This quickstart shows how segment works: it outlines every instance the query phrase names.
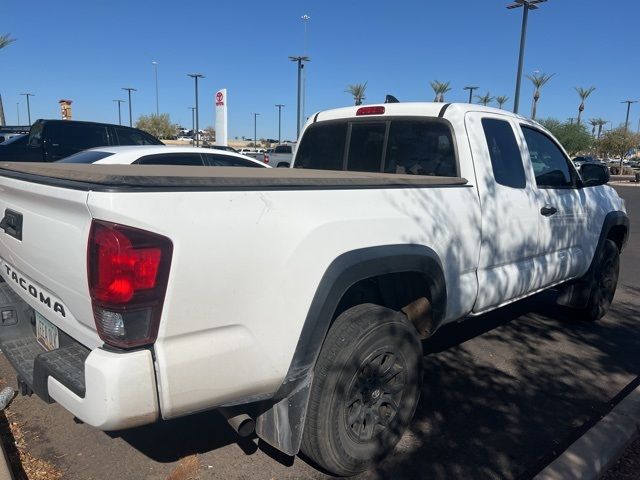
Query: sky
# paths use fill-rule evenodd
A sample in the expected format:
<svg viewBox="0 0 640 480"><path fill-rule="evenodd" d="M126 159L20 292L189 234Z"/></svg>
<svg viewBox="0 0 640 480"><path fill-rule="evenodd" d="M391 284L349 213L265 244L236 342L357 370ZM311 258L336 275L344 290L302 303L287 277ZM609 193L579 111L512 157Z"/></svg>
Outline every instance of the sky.
<svg viewBox="0 0 640 480"><path fill-rule="evenodd" d="M116 0L68 0L56 2L33 0L27 11L5 5L0 16L0 33L9 33L17 41L0 52L0 88L8 124L16 124L18 107L22 124L26 123L26 101L20 93L31 92L31 118L60 118L58 99L73 99L73 119L118 123L116 99L128 99L121 87L134 87L132 106L134 121L140 115L156 112L154 61L158 61L159 103L161 113L169 113L171 120L190 129L195 83L186 75L195 71L206 76L200 82L200 128L215 124L214 95L217 89L228 88L229 137L253 137L254 112L261 113L257 118L257 138L278 138L278 111L274 104L286 104L282 111L282 139L295 139L296 93L296 67L287 56L306 54L312 58L306 68L306 116L317 111L354 104L346 85L367 82L366 103L382 102L388 92L402 101L433 101L430 80L451 81L452 91L446 95L446 101L468 101L465 85L480 86L476 93L510 96L506 108L512 108L523 9L506 10L507 0L401 0L396 2L355 0L215 1L194 0L187 2ZM556 74L542 90L537 117L576 118L579 99L573 87L597 87L587 102L583 118L603 117L617 126L625 121L626 106L621 100L640 100L640 36L637 28L640 15L640 1L550 0L530 13L524 68L524 73L543 72ZM529 116L533 90L530 81L523 79L520 112ZM638 129L640 104L632 105L630 125ZM123 123L128 124L128 104L122 104ZM306 42L302 15L309 15Z"/></svg>

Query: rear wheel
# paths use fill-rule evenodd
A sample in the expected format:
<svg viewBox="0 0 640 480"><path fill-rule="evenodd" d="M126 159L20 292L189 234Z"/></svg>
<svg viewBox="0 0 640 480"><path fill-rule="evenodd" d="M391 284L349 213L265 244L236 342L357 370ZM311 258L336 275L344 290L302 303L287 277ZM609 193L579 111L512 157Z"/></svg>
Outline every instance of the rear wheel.
<svg viewBox="0 0 640 480"><path fill-rule="evenodd" d="M301 450L312 460L333 474L346 476L359 473L391 451L407 427L413 416L419 399L422 376L422 348L414 327L402 314L374 304L364 304L349 309L339 316L332 326L322 348L314 373Z"/></svg>

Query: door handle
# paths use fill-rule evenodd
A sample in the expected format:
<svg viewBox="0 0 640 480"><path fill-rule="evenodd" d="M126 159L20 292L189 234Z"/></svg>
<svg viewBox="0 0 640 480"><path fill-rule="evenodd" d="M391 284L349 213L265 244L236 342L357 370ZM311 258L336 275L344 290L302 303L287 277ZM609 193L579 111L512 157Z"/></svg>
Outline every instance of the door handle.
<svg viewBox="0 0 640 480"><path fill-rule="evenodd" d="M553 215L557 212L557 208L554 207L550 205L545 205L545 206L541 208L540 213L544 216L549 216Z"/></svg>

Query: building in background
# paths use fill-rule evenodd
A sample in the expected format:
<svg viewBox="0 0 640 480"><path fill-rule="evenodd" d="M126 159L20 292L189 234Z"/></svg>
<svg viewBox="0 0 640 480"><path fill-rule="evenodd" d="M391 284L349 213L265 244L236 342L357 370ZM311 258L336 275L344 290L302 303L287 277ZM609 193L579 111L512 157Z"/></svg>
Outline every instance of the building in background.
<svg viewBox="0 0 640 480"><path fill-rule="evenodd" d="M72 100L65 99L61 99L58 103L59 103L61 111L61 116L63 120L71 120L72 118L72 110L71 103L72 105Z"/></svg>

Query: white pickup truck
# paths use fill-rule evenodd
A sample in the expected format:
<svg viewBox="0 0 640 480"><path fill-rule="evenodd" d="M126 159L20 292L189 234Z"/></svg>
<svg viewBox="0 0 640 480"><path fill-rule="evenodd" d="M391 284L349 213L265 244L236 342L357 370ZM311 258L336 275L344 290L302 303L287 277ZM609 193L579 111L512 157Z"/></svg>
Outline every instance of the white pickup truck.
<svg viewBox="0 0 640 480"><path fill-rule="evenodd" d="M579 175L561 146L543 127L523 117L477 105L402 103L347 108L317 113L307 123L291 169L259 169L126 165L0 164L0 270L6 282L0 285L0 347L18 373L21 389L60 404L81 420L103 430L121 429L219 408L241 435L253 433L290 456L302 451L321 467L339 476L358 473L391 451L413 417L421 389L421 341L449 322L478 315L553 286L560 290L558 301L574 308L586 320L598 320L614 298L620 254L630 229L623 202L609 185L605 167L591 165Z"/></svg>

